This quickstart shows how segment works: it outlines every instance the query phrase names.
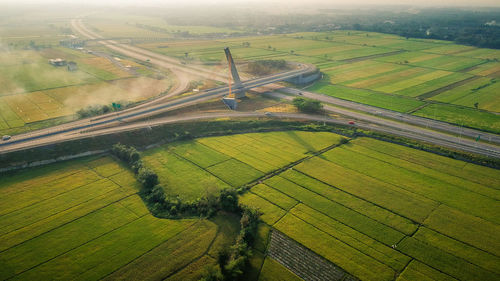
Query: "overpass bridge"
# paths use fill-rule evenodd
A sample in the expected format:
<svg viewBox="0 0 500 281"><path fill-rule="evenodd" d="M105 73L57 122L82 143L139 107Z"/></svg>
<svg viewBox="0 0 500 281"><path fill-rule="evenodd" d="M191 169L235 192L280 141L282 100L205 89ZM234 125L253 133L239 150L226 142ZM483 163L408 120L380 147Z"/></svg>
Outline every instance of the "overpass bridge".
<svg viewBox="0 0 500 281"><path fill-rule="evenodd" d="M43 138L53 138L57 135L66 135L69 133L77 134L86 131L121 125L125 122L131 122L179 108L189 106L204 101L216 98L221 98L229 95L234 92L239 97L245 94L246 90L294 78L299 76L317 72L316 66L306 64L297 64L295 69L262 77L241 81L228 47L225 50L229 65L232 79L234 83L229 82L227 86L222 86L210 89L185 97L163 102L159 104L150 101L146 106L128 109L121 112L115 112L101 116L97 118L89 118L71 122L66 124L19 135L13 136L10 140L0 143L0 154L16 150L22 150L24 146L19 144L26 143L26 147L33 147L35 142L41 146L44 144Z"/></svg>

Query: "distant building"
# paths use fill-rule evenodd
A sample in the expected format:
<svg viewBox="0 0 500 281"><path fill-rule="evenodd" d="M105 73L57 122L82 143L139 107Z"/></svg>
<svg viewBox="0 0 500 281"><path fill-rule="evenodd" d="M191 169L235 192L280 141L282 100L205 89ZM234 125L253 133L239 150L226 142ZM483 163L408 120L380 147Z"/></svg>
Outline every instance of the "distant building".
<svg viewBox="0 0 500 281"><path fill-rule="evenodd" d="M76 62L71 61L67 63L67 67L68 71L76 71L78 69L77 64Z"/></svg>
<svg viewBox="0 0 500 281"><path fill-rule="evenodd" d="M59 58L55 58L57 59L49 59L49 63L52 65L57 66L65 66L67 64L66 61L66 60Z"/></svg>
<svg viewBox="0 0 500 281"><path fill-rule="evenodd" d="M74 39L67 39L59 41L60 46L76 49L79 48L83 48L86 42L80 39L72 38Z"/></svg>

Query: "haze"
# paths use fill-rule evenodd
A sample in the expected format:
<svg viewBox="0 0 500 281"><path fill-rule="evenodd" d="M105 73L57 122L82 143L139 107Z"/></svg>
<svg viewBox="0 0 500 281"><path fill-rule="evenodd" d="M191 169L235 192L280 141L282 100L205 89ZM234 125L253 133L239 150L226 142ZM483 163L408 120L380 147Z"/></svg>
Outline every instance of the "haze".
<svg viewBox="0 0 500 281"><path fill-rule="evenodd" d="M207 4L211 5L218 4L261 5L278 4L282 3L287 5L303 5L305 1L299 0L271 0L273 1L258 0L192 0L179 3L179 1L171 0L110 0L106 1L94 0L83 1L61 0L1 0L0 3L5 4L20 4L55 3L59 4L66 3L78 4L119 5L135 5L164 6L176 5L174 6L187 5L194 5ZM312 0L307 2L307 6L312 4L324 6L354 6L377 5L390 5L431 6L483 6L500 7L500 1L496 0L480 0L476 1L464 0L444 0L440 1L426 0L412 1L414 0L352 0L348 1L340 0Z"/></svg>

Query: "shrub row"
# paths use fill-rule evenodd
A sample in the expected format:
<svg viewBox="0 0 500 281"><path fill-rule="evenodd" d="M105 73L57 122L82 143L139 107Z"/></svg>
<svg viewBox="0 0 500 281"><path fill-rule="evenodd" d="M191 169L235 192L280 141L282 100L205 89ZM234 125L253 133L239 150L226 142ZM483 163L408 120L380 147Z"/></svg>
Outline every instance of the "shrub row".
<svg viewBox="0 0 500 281"><path fill-rule="evenodd" d="M240 233L236 239L236 243L230 249L219 252L217 261L218 265L208 269L206 273L200 280L203 281L221 281L238 280L244 277L244 272L249 266L249 260L252 255L251 246L255 240L259 221L260 213L253 209L243 206L239 206L238 210L241 214L240 225Z"/></svg>
<svg viewBox="0 0 500 281"><path fill-rule="evenodd" d="M248 266L248 262L251 255L250 247L255 238L259 221L260 212L238 204L238 196L236 191L227 189L220 191L217 196L211 195L193 202L184 202L177 198L169 198L165 195L163 187L160 185L157 174L152 170L146 167L141 160L140 153L133 147L120 144L114 144L111 150L112 154L126 163L133 170L142 186L140 195L154 216L165 218L175 218L189 216L209 217L213 215L218 211L223 210L229 212L237 213L241 216L240 223L241 228L235 244L229 249L224 250L219 253L218 263L218 267L211 270L205 275L204 280L234 280L243 275L244 269Z"/></svg>

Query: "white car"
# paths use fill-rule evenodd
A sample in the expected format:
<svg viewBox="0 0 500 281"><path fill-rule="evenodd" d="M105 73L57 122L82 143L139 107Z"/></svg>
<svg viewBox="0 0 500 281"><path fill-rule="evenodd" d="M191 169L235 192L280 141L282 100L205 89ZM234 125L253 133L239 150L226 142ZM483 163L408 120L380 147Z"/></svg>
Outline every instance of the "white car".
<svg viewBox="0 0 500 281"><path fill-rule="evenodd" d="M270 112L265 112L265 115L268 116L272 116L272 113Z"/></svg>
<svg viewBox="0 0 500 281"><path fill-rule="evenodd" d="M2 141L6 141L12 138L11 137L10 135L5 135L2 137Z"/></svg>

